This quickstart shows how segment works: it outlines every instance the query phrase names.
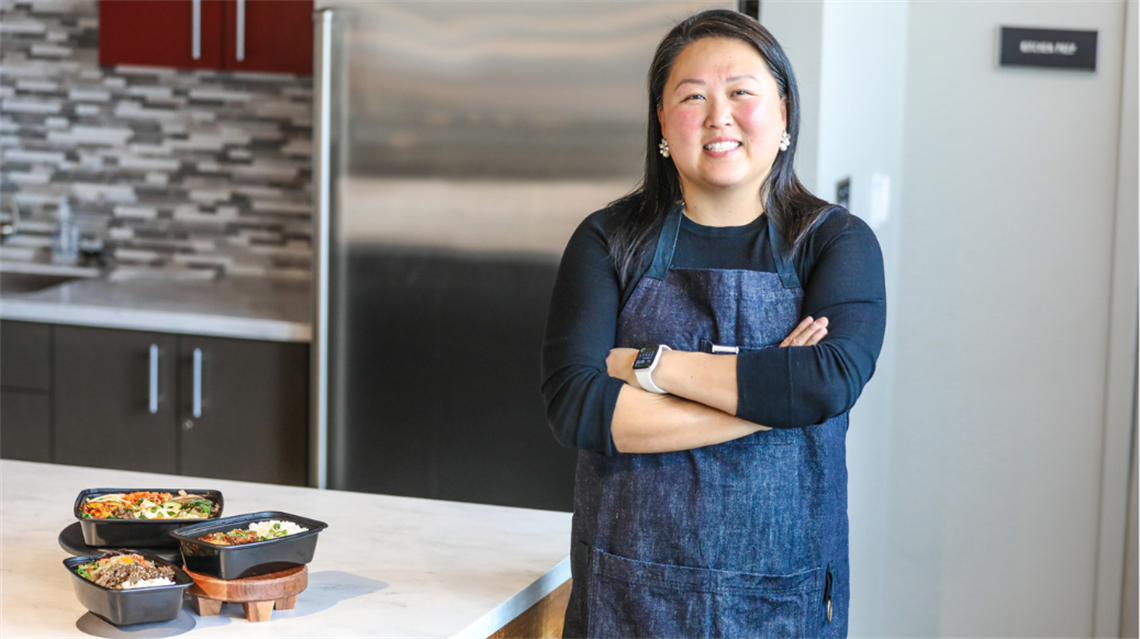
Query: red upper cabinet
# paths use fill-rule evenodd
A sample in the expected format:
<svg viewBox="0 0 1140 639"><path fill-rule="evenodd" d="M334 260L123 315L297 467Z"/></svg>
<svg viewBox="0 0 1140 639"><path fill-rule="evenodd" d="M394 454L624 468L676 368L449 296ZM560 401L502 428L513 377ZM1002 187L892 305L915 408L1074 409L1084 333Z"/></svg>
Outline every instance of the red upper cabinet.
<svg viewBox="0 0 1140 639"><path fill-rule="evenodd" d="M311 75L313 43L312 0L99 0L100 64L106 66L123 64L217 70L275 72Z"/></svg>
<svg viewBox="0 0 1140 639"><path fill-rule="evenodd" d="M220 69L222 64L223 12L223 0L100 0L99 5L99 64L105 66L125 64L166 67Z"/></svg>
<svg viewBox="0 0 1140 639"><path fill-rule="evenodd" d="M313 64L313 0L225 0L223 27L223 68L229 70L280 72L311 76Z"/></svg>

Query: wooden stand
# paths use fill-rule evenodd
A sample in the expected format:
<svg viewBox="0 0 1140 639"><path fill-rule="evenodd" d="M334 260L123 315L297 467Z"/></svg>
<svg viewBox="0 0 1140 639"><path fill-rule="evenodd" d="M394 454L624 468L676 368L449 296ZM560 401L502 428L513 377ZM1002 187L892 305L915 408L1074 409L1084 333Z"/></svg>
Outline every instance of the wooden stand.
<svg viewBox="0 0 1140 639"><path fill-rule="evenodd" d="M185 572L196 582L188 589L194 611L200 616L219 615L222 603L242 603L247 621L252 622L269 621L273 610L290 610L295 606L296 596L307 588L307 566L300 566L286 570L249 578L233 580L223 580L187 570Z"/></svg>

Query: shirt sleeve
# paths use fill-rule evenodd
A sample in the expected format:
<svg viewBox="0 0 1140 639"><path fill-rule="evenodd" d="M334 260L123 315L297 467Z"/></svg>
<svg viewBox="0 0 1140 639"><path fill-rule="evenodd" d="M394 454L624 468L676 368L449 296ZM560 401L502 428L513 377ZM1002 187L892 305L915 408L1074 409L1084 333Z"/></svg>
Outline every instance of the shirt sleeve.
<svg viewBox="0 0 1140 639"><path fill-rule="evenodd" d="M796 260L797 271L804 285L802 316L829 318L828 334L818 345L809 347L768 348L740 355L737 360L738 403L737 416L754 423L777 428L795 428L818 424L851 408L874 372L877 358L882 348L886 319L885 281L882 254L874 233L862 220L841 209L836 209L811 231Z"/></svg>
<svg viewBox="0 0 1140 639"><path fill-rule="evenodd" d="M597 212L586 219L573 234L562 257L552 294L542 352L542 392L545 400L547 420L557 439L563 446L613 455L615 449L610 431L613 413L623 381L607 374L606 357L615 344L620 292L618 277L609 254L604 225L604 212Z"/></svg>

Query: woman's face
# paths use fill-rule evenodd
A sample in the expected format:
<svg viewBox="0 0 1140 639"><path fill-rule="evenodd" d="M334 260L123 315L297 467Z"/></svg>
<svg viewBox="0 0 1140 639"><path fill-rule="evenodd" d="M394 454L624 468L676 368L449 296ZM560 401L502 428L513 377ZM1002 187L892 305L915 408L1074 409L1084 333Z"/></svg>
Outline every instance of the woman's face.
<svg viewBox="0 0 1140 639"><path fill-rule="evenodd" d="M785 101L780 97L777 85L764 60L751 45L736 39L706 38L691 44L677 56L664 89L658 118L687 198L696 190L713 194L727 190L744 189L757 193L769 173L778 152L781 136L786 127Z"/></svg>

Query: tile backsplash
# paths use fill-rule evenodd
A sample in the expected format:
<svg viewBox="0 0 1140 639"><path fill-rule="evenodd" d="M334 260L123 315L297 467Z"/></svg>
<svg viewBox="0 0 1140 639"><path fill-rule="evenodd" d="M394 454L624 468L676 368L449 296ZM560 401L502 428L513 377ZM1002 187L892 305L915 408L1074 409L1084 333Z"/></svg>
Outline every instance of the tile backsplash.
<svg viewBox="0 0 1140 639"><path fill-rule="evenodd" d="M22 213L20 231L6 240L0 253L3 260L49 261L60 203L64 198L84 240L101 239L107 253L118 264L164 269L213 269L224 273L277 278L308 278L311 259L311 212L312 78L289 75L178 70L148 67L99 67L97 0L0 0L0 190L15 197Z"/></svg>

